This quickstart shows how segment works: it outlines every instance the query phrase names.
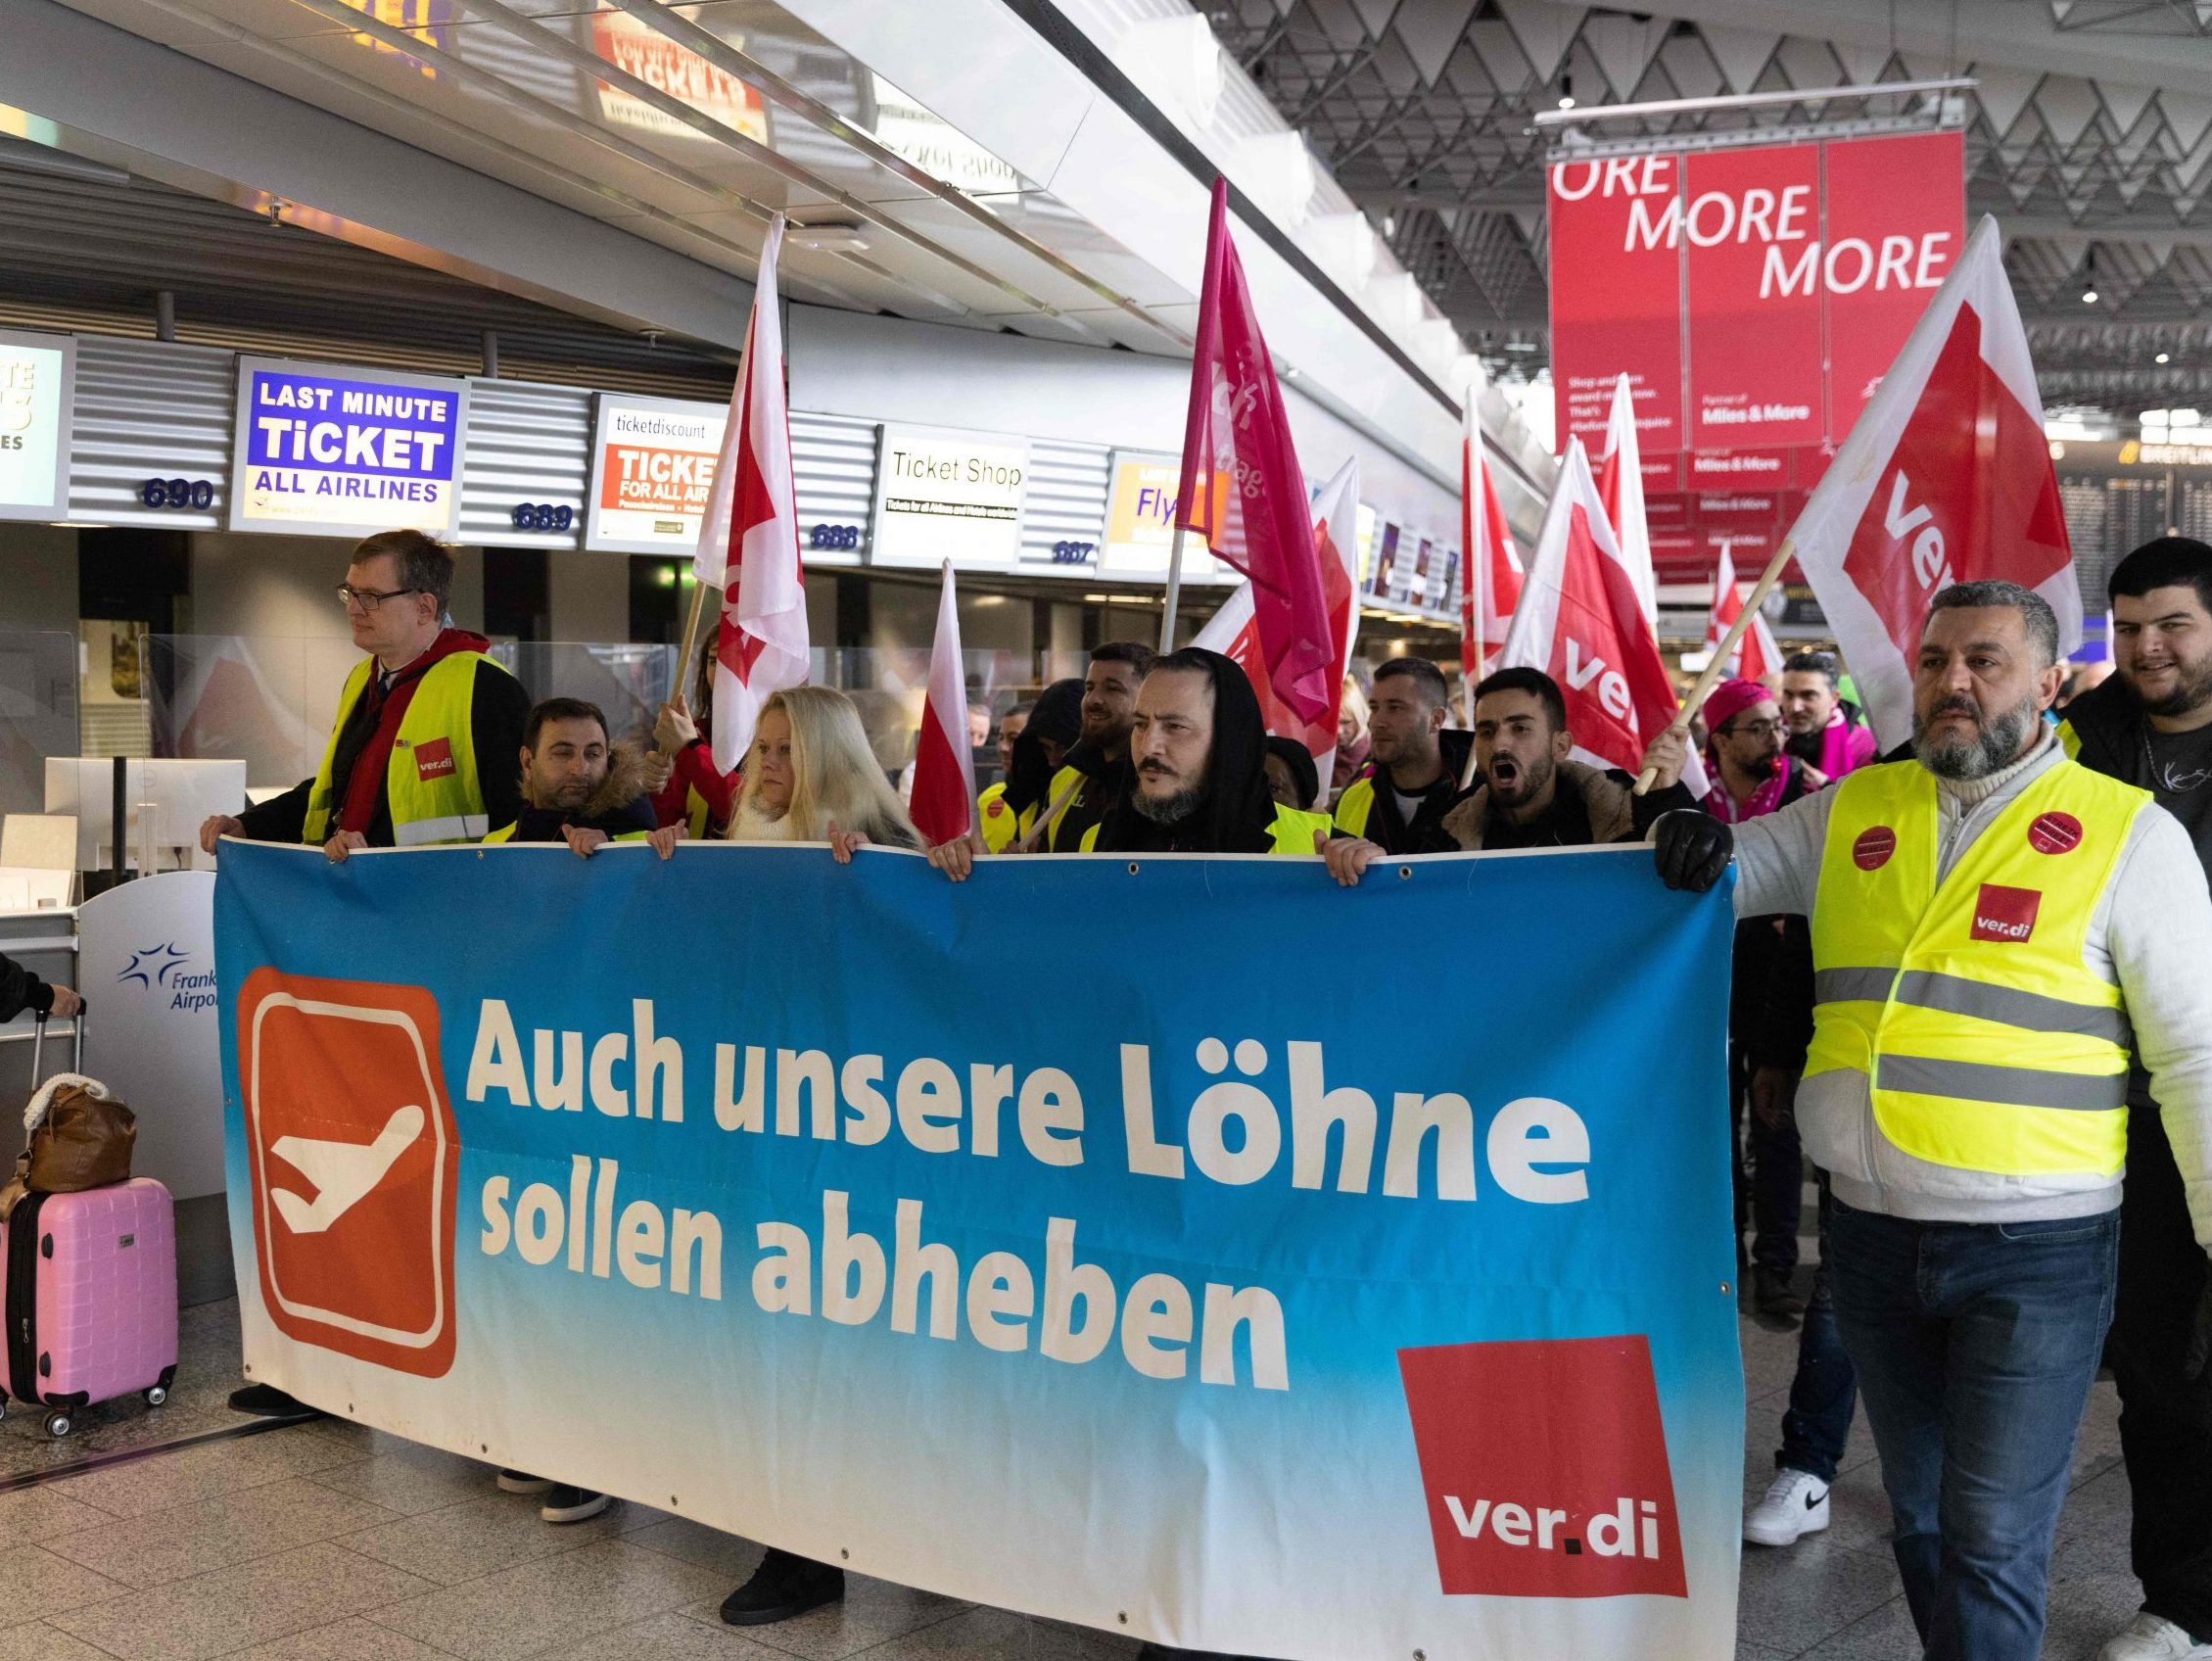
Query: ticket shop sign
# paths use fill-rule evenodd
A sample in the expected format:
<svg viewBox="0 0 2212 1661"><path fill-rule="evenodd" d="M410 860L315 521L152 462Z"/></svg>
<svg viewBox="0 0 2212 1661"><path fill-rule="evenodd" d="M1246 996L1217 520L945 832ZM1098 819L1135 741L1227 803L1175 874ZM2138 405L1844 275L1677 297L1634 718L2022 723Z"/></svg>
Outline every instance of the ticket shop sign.
<svg viewBox="0 0 2212 1661"><path fill-rule="evenodd" d="M73 399L74 342L71 338L0 330L0 519L66 519L68 468Z"/></svg>
<svg viewBox="0 0 2212 1661"><path fill-rule="evenodd" d="M714 476L727 414L727 406L600 393L597 400L586 546L620 553L688 552L694 547Z"/></svg>
<svg viewBox="0 0 2212 1661"><path fill-rule="evenodd" d="M355 537L379 530L409 528L447 538L457 528L461 452L469 398L466 382L357 367L241 357L229 518L231 530Z"/></svg>
<svg viewBox="0 0 2212 1661"><path fill-rule="evenodd" d="M1020 437L886 424L881 431L871 558L875 565L936 567L949 558L961 569L1005 570L1014 566L1020 551L1021 518L1030 460L1028 442Z"/></svg>

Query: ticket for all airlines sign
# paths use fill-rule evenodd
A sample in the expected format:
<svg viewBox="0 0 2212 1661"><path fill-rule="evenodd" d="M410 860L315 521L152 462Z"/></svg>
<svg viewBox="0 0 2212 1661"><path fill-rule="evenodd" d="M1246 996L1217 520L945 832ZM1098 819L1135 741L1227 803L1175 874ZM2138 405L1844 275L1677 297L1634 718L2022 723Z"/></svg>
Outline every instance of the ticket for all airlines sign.
<svg viewBox="0 0 2212 1661"><path fill-rule="evenodd" d="M695 547L728 413L727 406L600 393L597 402L586 541L589 548L622 553L688 553Z"/></svg>
<svg viewBox="0 0 2212 1661"><path fill-rule="evenodd" d="M231 530L355 537L381 530L411 527L442 538L453 535L459 522L459 485L468 398L466 382L349 366L241 357L229 515Z"/></svg>
<svg viewBox="0 0 2212 1661"><path fill-rule="evenodd" d="M1641 448L1646 458L1675 451L1839 444L1964 244L1962 135L1954 132L1566 162L1550 167L1547 187L1557 449L1577 435L1598 454L1617 375L1630 375Z"/></svg>
<svg viewBox="0 0 2212 1661"><path fill-rule="evenodd" d="M53 520L66 518L75 343L71 338L0 331L0 519Z"/></svg>

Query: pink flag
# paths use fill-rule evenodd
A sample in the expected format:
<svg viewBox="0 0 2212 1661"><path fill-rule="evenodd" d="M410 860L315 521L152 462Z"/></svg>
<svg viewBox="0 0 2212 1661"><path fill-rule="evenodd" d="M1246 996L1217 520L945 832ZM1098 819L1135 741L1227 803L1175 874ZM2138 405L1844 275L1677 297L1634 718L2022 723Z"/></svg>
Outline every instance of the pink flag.
<svg viewBox="0 0 2212 1661"><path fill-rule="evenodd" d="M1585 763L1639 773L1645 748L1673 721L1679 706L1628 569L1618 546L1580 442L1571 439L1501 660L1504 665L1532 667L1549 675L1563 692L1576 755ZM1702 795L1706 783L1694 754L1682 776L1693 791Z"/></svg>
<svg viewBox="0 0 2212 1661"><path fill-rule="evenodd" d="M1462 513L1461 661L1464 686L1470 692L1504 642L1522 589L1523 567L1502 511L1481 434L1479 408L1483 383L1479 367L1465 399L1462 446Z"/></svg>
<svg viewBox="0 0 2212 1661"><path fill-rule="evenodd" d="M1912 736L1912 668L1929 601L1945 587L1981 579L2005 579L2042 593L2059 616L2061 656L2075 649L2081 640L2081 602L2027 338L2003 268L1997 221L1985 216L1824 473L1791 534L1795 552L1850 665L1876 738L1886 749Z"/></svg>
<svg viewBox="0 0 2212 1661"><path fill-rule="evenodd" d="M1175 524L1203 537L1211 552L1250 579L1261 652L1278 697L1304 721L1321 721L1333 705L1333 651L1322 565L1316 554L1303 478L1296 459L1284 400L1228 228L1226 180L1217 178L1213 193Z"/></svg>
<svg viewBox="0 0 2212 1661"><path fill-rule="evenodd" d="M1646 513L1644 482L1629 376L1624 372L1618 377L1609 415L1606 443L1598 477L1598 489L1623 560L1634 584L1644 617L1657 634L1656 585Z"/></svg>
<svg viewBox="0 0 2212 1661"><path fill-rule="evenodd" d="M1269 734L1298 738L1315 758L1318 773L1326 781L1334 766L1343 681L1357 628L1356 588L1358 465L1356 456L1346 460L1315 499L1313 530L1330 609L1335 674L1329 708L1322 719L1308 721L1287 706L1275 692L1260 646L1251 582L1241 584L1192 642L1229 656L1245 669L1260 701Z"/></svg>
<svg viewBox="0 0 2212 1661"><path fill-rule="evenodd" d="M779 214L770 228L762 253L752 314L694 560L696 580L723 592L717 639L711 736L715 764L727 773L740 766L750 745L760 707L773 691L805 683L809 671L810 641L800 557L776 273L784 225Z"/></svg>
<svg viewBox="0 0 2212 1661"><path fill-rule="evenodd" d="M918 736L910 806L915 824L931 847L965 836L974 825L975 785L953 564L945 561L925 702Z"/></svg>
<svg viewBox="0 0 2212 1661"><path fill-rule="evenodd" d="M1708 647L1717 650L1743 608L1743 598L1736 577L1731 548L1723 542L1716 573L1715 597L1709 625ZM1748 681L1760 681L1782 670L1783 657L1764 617L1756 617L1738 643L1738 678Z"/></svg>

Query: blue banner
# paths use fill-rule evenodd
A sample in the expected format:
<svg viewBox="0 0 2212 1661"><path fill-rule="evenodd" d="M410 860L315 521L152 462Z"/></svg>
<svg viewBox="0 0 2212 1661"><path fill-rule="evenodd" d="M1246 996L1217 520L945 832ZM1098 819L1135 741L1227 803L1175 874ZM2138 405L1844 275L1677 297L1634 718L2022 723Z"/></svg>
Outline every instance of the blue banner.
<svg viewBox="0 0 2212 1661"><path fill-rule="evenodd" d="M820 848L686 844L666 864L640 846L453 848L354 855L226 842L216 895L231 1205L249 1370L315 1403L408 1438L605 1491L894 1582L1190 1647L1302 1661L1553 1656L1732 1657L1742 1452L1724 1069L1729 904L1664 891L1640 849L1430 858L1381 865L1347 891L1303 859L990 860L956 887L915 856L866 850L847 868Z"/></svg>

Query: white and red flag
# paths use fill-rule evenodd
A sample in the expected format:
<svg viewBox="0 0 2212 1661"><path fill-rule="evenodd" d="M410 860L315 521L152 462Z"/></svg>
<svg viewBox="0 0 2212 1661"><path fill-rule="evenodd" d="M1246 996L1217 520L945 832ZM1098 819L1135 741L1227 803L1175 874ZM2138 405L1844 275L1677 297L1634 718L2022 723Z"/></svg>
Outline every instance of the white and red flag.
<svg viewBox="0 0 2212 1661"><path fill-rule="evenodd" d="M1261 651L1277 697L1304 722L1326 718L1338 695L1322 563L1316 555L1304 482L1295 454L1284 398L1228 228L1226 180L1217 178L1213 191L1175 524L1203 538L1211 552L1249 579Z"/></svg>
<svg viewBox="0 0 2212 1661"><path fill-rule="evenodd" d="M810 637L804 597L776 273L785 221L779 214L770 227L761 257L754 304L694 560L695 579L723 593L716 645L711 740L715 763L726 773L739 767L750 745L760 707L774 691L805 683L809 672Z"/></svg>
<svg viewBox="0 0 2212 1661"><path fill-rule="evenodd" d="M2028 343L2003 266L1997 221L1984 216L1826 470L1791 532L1795 552L1851 668L1873 731L1885 750L1912 736L1912 668L1929 602L1942 588L1975 580L2005 579L2041 593L2058 614L2061 657L2079 646L2082 629L2081 601Z"/></svg>
<svg viewBox="0 0 2212 1661"><path fill-rule="evenodd" d="M1465 397L1462 445L1462 503L1461 663L1464 687L1470 691L1503 644L1522 590L1524 569L1507 526L1484 451L1478 410L1484 382L1479 367Z"/></svg>
<svg viewBox="0 0 2212 1661"><path fill-rule="evenodd" d="M1326 782L1334 766L1344 675L1356 636L1359 612L1355 602L1357 543L1358 463L1356 456L1347 459L1314 498L1312 533L1319 556L1334 646L1334 682L1328 709L1322 718L1308 720L1291 708L1276 692L1261 648L1254 603L1254 585L1248 581L1235 590L1192 642L1235 659L1251 682L1270 735L1297 737L1314 757L1319 775Z"/></svg>
<svg viewBox="0 0 2212 1661"><path fill-rule="evenodd" d="M1731 547L1724 542L1718 557L1707 647L1717 650L1743 610L1743 596L1736 576ZM1739 641L1737 679L1760 681L1781 671L1784 659L1764 616L1756 616Z"/></svg>
<svg viewBox="0 0 2212 1661"><path fill-rule="evenodd" d="M931 847L965 836L974 826L975 783L953 564L945 561L924 707L918 738L910 810L915 824Z"/></svg>
<svg viewBox="0 0 2212 1661"><path fill-rule="evenodd" d="M1577 760L1639 774L1645 749L1675 718L1679 706L1628 568L1615 538L1580 441L1571 438L1500 663L1534 668L1550 676L1563 692ZM1693 753L1681 779L1702 796L1704 773Z"/></svg>
<svg viewBox="0 0 2212 1661"><path fill-rule="evenodd" d="M1623 560L1633 581L1644 617L1657 634L1656 583L1647 521L1644 482L1629 376L1624 372L1618 377L1610 409L1605 447L1597 476L1599 492Z"/></svg>

